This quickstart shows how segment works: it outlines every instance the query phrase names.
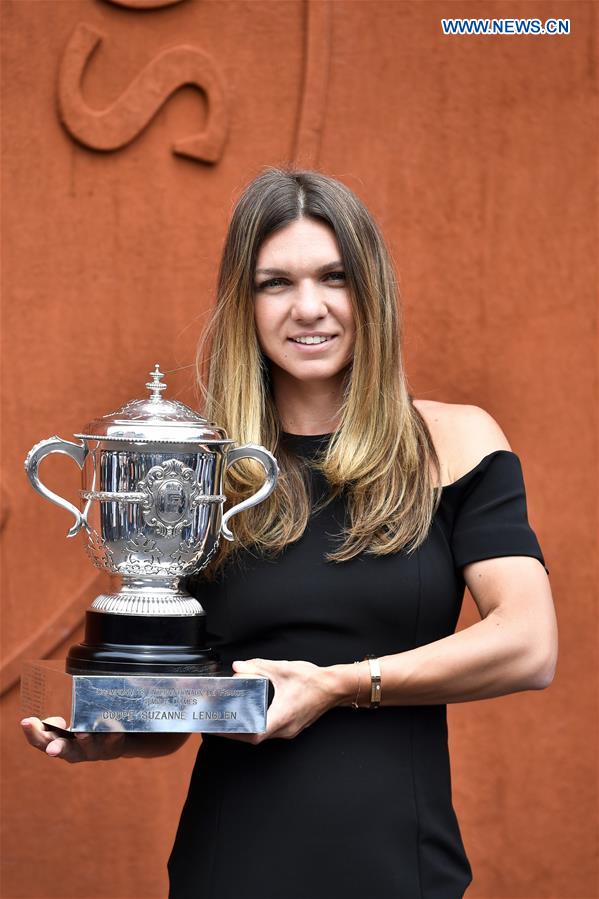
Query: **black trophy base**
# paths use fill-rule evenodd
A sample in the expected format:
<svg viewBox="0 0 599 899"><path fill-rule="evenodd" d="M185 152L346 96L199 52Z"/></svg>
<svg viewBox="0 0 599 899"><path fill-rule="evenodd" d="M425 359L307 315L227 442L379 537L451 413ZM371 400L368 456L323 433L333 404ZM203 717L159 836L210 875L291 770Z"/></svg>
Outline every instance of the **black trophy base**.
<svg viewBox="0 0 599 899"><path fill-rule="evenodd" d="M66 662L66 673L75 675L104 674L191 676L219 674L218 657L211 649L205 647L205 616L151 616L114 614L87 610L84 641L70 648Z"/></svg>

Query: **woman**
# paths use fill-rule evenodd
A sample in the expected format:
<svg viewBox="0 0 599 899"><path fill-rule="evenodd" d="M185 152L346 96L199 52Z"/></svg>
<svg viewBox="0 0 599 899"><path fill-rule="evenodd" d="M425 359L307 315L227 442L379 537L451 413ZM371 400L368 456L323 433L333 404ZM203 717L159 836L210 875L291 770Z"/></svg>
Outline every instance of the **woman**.
<svg viewBox="0 0 599 899"><path fill-rule="evenodd" d="M318 173L269 169L251 183L235 207L221 263L216 308L207 339L209 366L205 399L207 414L243 443L260 442L275 451L283 474L271 499L238 517L236 552L227 544L194 586L206 610L215 648L237 673L266 675L276 688L264 735L206 735L200 750L170 861L171 899L392 899L458 899L472 879L452 805L445 704L546 687L552 681L557 651L556 621L542 553L528 522L521 468L498 424L480 408L413 399L408 392L401 358L395 278L384 243L369 213L347 187ZM23 723L32 744L65 760L172 752L185 740L180 735L85 737L69 743L46 734L34 718ZM253 488L260 476L249 464L231 471L226 493L233 502ZM466 584L482 615L478 623L454 634Z"/></svg>

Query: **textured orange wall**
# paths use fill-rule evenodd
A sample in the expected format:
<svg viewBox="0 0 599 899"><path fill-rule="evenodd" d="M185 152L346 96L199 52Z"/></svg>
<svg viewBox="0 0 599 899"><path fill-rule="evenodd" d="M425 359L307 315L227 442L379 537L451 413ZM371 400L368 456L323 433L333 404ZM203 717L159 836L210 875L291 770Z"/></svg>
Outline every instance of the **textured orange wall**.
<svg viewBox="0 0 599 899"><path fill-rule="evenodd" d="M530 515L545 551L558 610L561 651L558 674L550 690L449 707L454 798L475 876L469 896L487 899L585 899L598 896L595 855L597 830L596 493L591 489L597 462L596 298L597 4L581 2L457 2L288 0L240 2L192 0L3 0L3 256L4 260L2 606L4 747L3 888L5 899L148 899L165 895L165 866L197 743L166 759L67 766L27 749L20 734L16 680L22 658L63 655L79 637L83 610L102 585L76 541L65 541L68 517L33 494L21 467L30 445L56 432L67 439L89 419L141 394L146 374L157 360L168 373L169 394L192 403L192 352L211 300L218 258L232 199L261 165L291 161L318 167L346 181L374 209L397 259L403 293L409 374L416 396L479 404L496 416L524 463ZM447 15L570 17L568 37L442 37L439 19ZM58 458L44 466L44 477L60 492L75 496L78 470ZM477 619L473 602L466 600L460 627Z"/></svg>

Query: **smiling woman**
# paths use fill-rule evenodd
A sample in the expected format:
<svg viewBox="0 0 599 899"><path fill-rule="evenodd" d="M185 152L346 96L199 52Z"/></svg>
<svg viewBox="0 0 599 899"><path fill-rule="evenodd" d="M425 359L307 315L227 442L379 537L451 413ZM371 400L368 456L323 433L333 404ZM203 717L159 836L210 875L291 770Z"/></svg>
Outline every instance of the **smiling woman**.
<svg viewBox="0 0 599 899"><path fill-rule="evenodd" d="M282 476L268 500L236 517L237 550L227 543L190 587L205 608L214 649L237 674L267 676L275 687L265 734L204 735L169 863L170 899L460 899L473 877L452 803L445 705L546 687L552 681L557 649L555 616L543 555L528 521L522 468L499 425L482 409L412 398L402 364L396 280L384 242L366 207L344 185L317 172L268 169L250 184L235 207L223 252L213 317L198 358L206 415L219 421L238 442L263 444L277 455ZM98 736L69 742L44 735L37 720L24 723L30 741L45 752L72 761L174 752L182 738L151 740L134 735L104 744ZM253 491L260 476L249 464L228 469L225 493L234 504ZM455 633L466 584L477 604L481 621Z"/></svg>

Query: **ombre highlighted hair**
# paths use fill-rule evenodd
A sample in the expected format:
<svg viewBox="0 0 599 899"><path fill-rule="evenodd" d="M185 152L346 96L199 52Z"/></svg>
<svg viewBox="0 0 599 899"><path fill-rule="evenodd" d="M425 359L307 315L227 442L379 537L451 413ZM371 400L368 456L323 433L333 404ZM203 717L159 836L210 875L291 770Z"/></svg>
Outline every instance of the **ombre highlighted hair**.
<svg viewBox="0 0 599 899"><path fill-rule="evenodd" d="M304 216L326 224L334 231L341 253L356 326L354 356L347 370L338 427L324 453L315 463L329 480L332 497L342 492L347 498L348 524L328 560L341 563L361 553L383 555L404 551L409 554L426 539L440 496L440 465L424 419L412 404L402 363L398 288L390 256L372 216L354 193L338 181L314 171L267 168L247 186L234 209L225 242L218 278L216 305L199 347L196 364L205 417L216 421L239 443L258 443L273 451L280 465L280 478L276 489L266 501L237 515L232 526L239 545L254 552L273 556L303 535L311 510L306 463L289 452L281 441L281 425L270 386L269 365L259 346L254 321L254 274L260 246L269 235ZM243 461L228 469L224 491L230 503L236 503L259 488L264 473L256 463ZM218 571L233 546L223 541L207 573Z"/></svg>

